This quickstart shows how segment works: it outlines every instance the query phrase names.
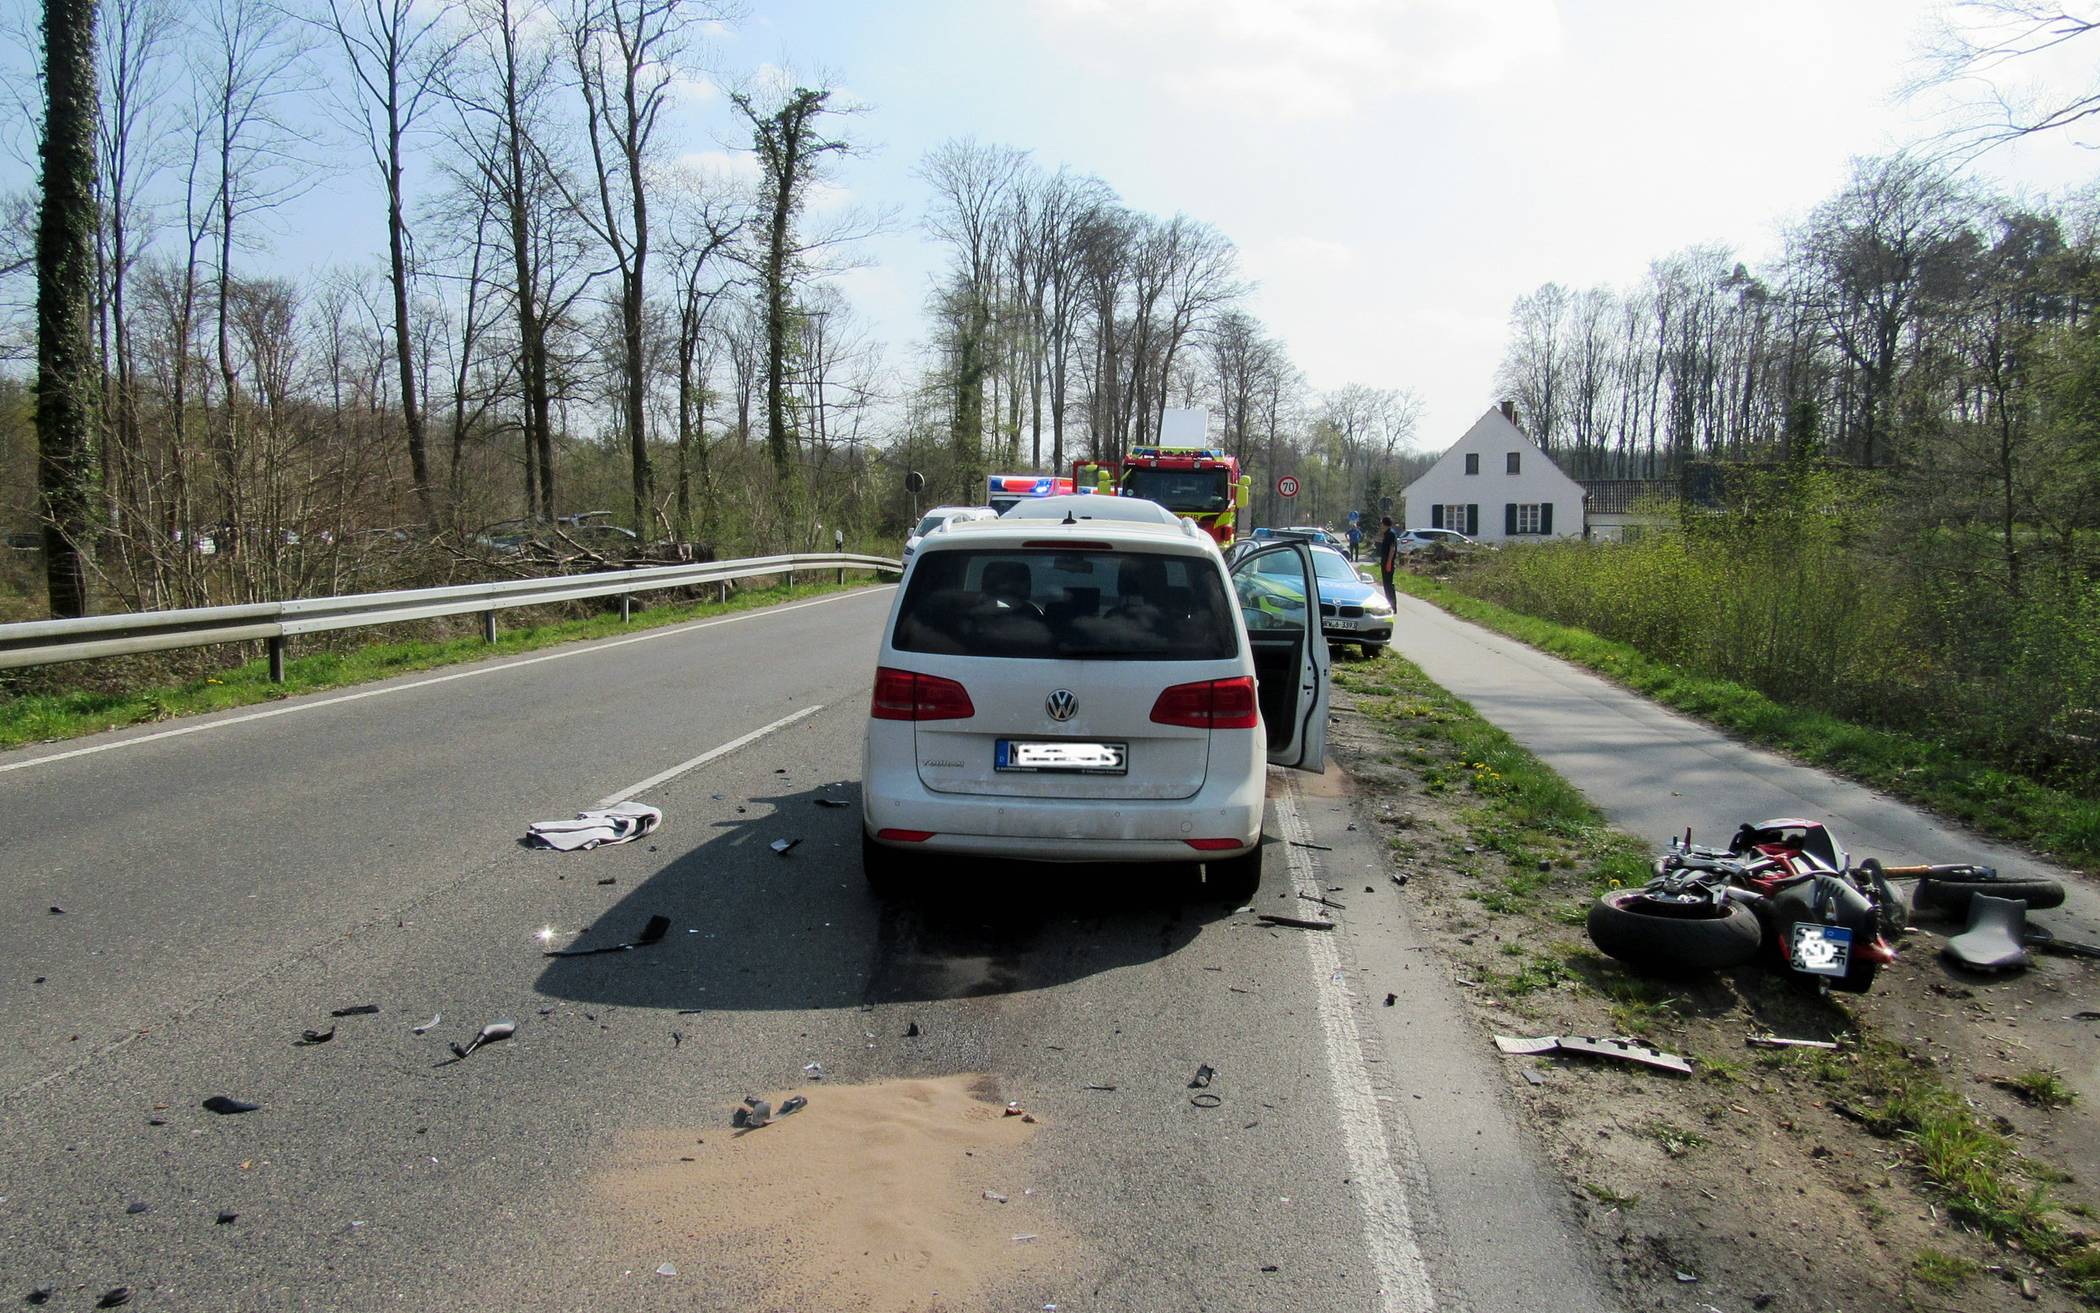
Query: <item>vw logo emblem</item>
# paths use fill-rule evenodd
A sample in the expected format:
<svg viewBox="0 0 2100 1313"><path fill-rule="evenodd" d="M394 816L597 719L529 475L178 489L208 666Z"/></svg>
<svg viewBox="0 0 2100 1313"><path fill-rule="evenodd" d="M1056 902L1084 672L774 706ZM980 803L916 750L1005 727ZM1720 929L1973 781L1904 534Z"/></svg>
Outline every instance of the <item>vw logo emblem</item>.
<svg viewBox="0 0 2100 1313"><path fill-rule="evenodd" d="M1046 699L1046 711L1052 720L1062 722L1070 720L1077 711L1077 698L1070 690L1060 689L1050 693Z"/></svg>

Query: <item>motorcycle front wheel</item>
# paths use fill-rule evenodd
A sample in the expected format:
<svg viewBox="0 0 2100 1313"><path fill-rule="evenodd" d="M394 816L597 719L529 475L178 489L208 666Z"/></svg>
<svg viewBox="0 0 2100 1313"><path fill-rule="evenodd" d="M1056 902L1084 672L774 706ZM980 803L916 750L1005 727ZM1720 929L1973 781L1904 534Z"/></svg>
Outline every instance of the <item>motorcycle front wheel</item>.
<svg viewBox="0 0 2100 1313"><path fill-rule="evenodd" d="M1588 913L1587 930L1597 948L1637 971L1662 975L1686 975L1727 969L1750 961L1758 951L1763 937L1757 917L1748 907L1731 901L1720 906L1667 903L1649 897L1645 889L1621 889L1602 894Z"/></svg>

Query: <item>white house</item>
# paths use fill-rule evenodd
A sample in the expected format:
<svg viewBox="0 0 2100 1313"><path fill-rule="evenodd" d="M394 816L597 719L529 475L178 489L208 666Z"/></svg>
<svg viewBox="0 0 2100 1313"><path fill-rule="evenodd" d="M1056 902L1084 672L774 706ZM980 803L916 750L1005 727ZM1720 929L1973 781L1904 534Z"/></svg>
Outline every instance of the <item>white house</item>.
<svg viewBox="0 0 2100 1313"><path fill-rule="evenodd" d="M1405 489L1404 528L1450 528L1487 542L1530 541L1581 535L1584 525L1584 489L1567 476L1515 424L1510 402L1498 408L1490 408L1435 464Z"/></svg>

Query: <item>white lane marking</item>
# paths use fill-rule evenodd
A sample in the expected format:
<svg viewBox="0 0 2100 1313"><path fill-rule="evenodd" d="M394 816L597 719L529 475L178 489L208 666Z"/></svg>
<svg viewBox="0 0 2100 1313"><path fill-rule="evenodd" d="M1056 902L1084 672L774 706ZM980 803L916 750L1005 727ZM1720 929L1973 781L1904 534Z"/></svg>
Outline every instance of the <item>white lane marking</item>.
<svg viewBox="0 0 2100 1313"><path fill-rule="evenodd" d="M116 741L63 751L23 761L0 764L0 774L180 736L377 697L520 668L758 618L772 616L862 596L866 590L852 592L685 625L656 630L631 637L600 642L497 665L481 667L420 680L263 710L198 724L188 725Z"/></svg>
<svg viewBox="0 0 2100 1313"><path fill-rule="evenodd" d="M690 771L713 761L822 710L821 703L800 710L649 777L638 783L592 803L592 809L602 809L628 800Z"/></svg>
<svg viewBox="0 0 2100 1313"><path fill-rule="evenodd" d="M1330 933L1300 934L1311 956L1327 1053L1329 1074L1350 1167L1363 1214L1366 1248L1378 1275L1381 1313L1432 1313L1435 1303L1426 1268L1418 1249L1404 1191L1393 1164L1390 1147L1362 1055L1361 1037L1348 992L1330 982L1340 967L1340 955ZM1290 784L1274 799L1288 868L1295 889L1319 889L1319 872L1311 850L1296 846L1313 840L1295 804L1296 786Z"/></svg>

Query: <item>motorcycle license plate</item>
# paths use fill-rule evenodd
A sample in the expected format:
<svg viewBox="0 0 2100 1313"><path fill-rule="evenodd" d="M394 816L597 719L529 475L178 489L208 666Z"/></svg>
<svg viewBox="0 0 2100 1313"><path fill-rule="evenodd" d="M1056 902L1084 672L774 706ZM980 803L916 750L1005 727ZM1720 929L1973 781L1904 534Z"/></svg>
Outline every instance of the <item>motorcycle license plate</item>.
<svg viewBox="0 0 2100 1313"><path fill-rule="evenodd" d="M1066 741L1024 741L1000 739L995 744L995 770L1010 772L1053 772L1121 775L1127 771L1128 744Z"/></svg>
<svg viewBox="0 0 2100 1313"><path fill-rule="evenodd" d="M1794 970L1810 974L1841 977L1848 973L1853 934L1850 928L1820 923L1795 923L1792 928L1790 944L1790 964Z"/></svg>

